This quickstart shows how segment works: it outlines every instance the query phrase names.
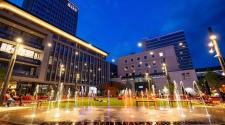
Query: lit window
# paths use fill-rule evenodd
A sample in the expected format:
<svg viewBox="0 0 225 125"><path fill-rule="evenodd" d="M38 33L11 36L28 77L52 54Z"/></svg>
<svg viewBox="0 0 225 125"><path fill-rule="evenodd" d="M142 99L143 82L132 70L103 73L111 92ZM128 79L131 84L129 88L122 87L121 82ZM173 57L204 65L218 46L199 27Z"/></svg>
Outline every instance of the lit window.
<svg viewBox="0 0 225 125"><path fill-rule="evenodd" d="M159 55L161 57L164 55L163 52L160 52Z"/></svg>

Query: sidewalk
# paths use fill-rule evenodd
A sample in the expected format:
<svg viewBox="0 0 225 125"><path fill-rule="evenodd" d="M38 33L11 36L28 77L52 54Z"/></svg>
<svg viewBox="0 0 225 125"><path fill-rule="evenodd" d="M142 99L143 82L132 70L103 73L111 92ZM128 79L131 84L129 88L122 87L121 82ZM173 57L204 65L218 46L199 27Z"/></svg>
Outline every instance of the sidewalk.
<svg viewBox="0 0 225 125"><path fill-rule="evenodd" d="M4 112L9 111L18 110L27 109L31 107L26 107L22 106L20 107L0 107L0 112Z"/></svg>

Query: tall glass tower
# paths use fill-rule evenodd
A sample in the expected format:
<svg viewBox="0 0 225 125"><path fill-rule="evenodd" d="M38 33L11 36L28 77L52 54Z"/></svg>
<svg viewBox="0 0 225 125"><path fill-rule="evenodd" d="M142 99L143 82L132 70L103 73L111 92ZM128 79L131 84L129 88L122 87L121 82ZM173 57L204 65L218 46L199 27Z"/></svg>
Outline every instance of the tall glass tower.
<svg viewBox="0 0 225 125"><path fill-rule="evenodd" d="M78 16L78 9L75 4L72 3L68 0L24 0L23 4L23 8L27 11L36 16L61 29L73 35L77 34L76 33Z"/></svg>
<svg viewBox="0 0 225 125"><path fill-rule="evenodd" d="M146 51L150 50L164 47L168 46L173 45L176 53L178 64L179 62L179 68L183 70L189 69L193 69L192 59L190 55L188 46L185 38L185 34L184 31L179 31L172 33L156 37L143 40L143 42L144 50Z"/></svg>

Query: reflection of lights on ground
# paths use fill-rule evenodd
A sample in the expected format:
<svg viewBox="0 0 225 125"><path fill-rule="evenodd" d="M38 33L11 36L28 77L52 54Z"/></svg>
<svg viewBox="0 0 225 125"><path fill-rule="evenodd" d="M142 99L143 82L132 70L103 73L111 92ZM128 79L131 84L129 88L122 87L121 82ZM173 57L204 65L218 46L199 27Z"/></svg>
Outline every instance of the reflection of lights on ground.
<svg viewBox="0 0 225 125"><path fill-rule="evenodd" d="M132 118L136 117L134 115L130 115L131 119Z"/></svg>
<svg viewBox="0 0 225 125"><path fill-rule="evenodd" d="M163 110L165 109L162 107L160 107L161 112Z"/></svg>
<svg viewBox="0 0 225 125"><path fill-rule="evenodd" d="M56 118L60 117L60 114L58 113L56 113L54 117Z"/></svg>
<svg viewBox="0 0 225 125"><path fill-rule="evenodd" d="M66 110L67 115L69 113L71 112L68 110Z"/></svg>
<svg viewBox="0 0 225 125"><path fill-rule="evenodd" d="M210 114L206 114L207 118L208 117L212 116Z"/></svg>
<svg viewBox="0 0 225 125"><path fill-rule="evenodd" d="M31 116L32 118L36 117L36 114L33 113Z"/></svg>
<svg viewBox="0 0 225 125"><path fill-rule="evenodd" d="M172 113L173 112L172 109L169 109L168 112Z"/></svg>
<svg viewBox="0 0 225 125"><path fill-rule="evenodd" d="M187 116L185 114L181 114L181 117L184 118Z"/></svg>

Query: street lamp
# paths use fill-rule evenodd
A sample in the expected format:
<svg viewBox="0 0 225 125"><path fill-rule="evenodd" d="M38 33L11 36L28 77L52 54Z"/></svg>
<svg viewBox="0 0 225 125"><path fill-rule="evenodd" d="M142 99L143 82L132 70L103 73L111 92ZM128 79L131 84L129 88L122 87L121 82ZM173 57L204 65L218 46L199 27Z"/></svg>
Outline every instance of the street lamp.
<svg viewBox="0 0 225 125"><path fill-rule="evenodd" d="M19 49L21 49L21 45L23 41L22 38L16 38L15 41L16 41L16 45L12 56L10 60L8 69L7 70L6 76L4 81L3 86L1 93L0 101L0 105L3 105L4 99L4 95L5 95L8 88L8 86L13 70L16 60Z"/></svg>
<svg viewBox="0 0 225 125"><path fill-rule="evenodd" d="M140 41L137 45L139 45L137 46L141 48L142 47L142 43Z"/></svg>
<svg viewBox="0 0 225 125"><path fill-rule="evenodd" d="M166 73L164 74L168 75L168 72L166 63L163 63L162 66L162 70Z"/></svg>
<svg viewBox="0 0 225 125"><path fill-rule="evenodd" d="M225 72L225 63L223 59L223 57L220 50L217 39L217 37L214 33L211 27L209 27L208 30L210 36L209 37L210 41L211 40L209 44L207 45L210 47L210 51L208 52L213 53L215 49L215 51L217 56L216 56L218 59L220 63L223 73L221 74L224 74Z"/></svg>
<svg viewBox="0 0 225 125"><path fill-rule="evenodd" d="M112 63L115 63L115 59L112 59Z"/></svg>

